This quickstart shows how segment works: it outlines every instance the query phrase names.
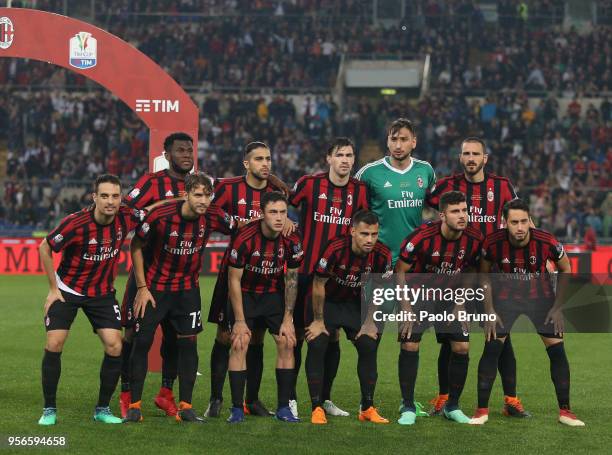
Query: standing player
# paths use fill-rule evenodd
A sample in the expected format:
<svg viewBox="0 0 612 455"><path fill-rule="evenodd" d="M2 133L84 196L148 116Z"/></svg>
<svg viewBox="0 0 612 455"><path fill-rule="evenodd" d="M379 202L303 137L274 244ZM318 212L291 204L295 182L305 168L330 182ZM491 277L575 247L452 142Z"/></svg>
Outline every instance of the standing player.
<svg viewBox="0 0 612 455"><path fill-rule="evenodd" d="M469 212L468 221L472 226L480 230L485 237L502 226L502 211L505 203L517 197L516 193L509 179L485 172L484 168L488 158L485 142L481 139L476 137L468 137L462 143L459 159L463 172L439 180L434 191L427 198L427 203L437 209L441 195L449 191L460 191L466 194ZM498 369L501 377L504 393L504 414L508 416L521 417L531 416L523 407L516 393L516 360L509 335L499 358ZM440 415L447 399L449 388L447 379L448 363L452 352L447 338L441 343L438 361L438 371L439 391L438 396L430 401L433 405L431 415Z"/></svg>
<svg viewBox="0 0 612 455"><path fill-rule="evenodd" d="M191 407L192 394L197 372L198 360L196 336L202 330L201 317L201 302L198 278L201 267L204 250L210 234L214 229L229 235L233 222L232 218L217 208L209 208L213 192L211 179L203 173L189 174L185 180L186 199L170 202L150 212L136 231L131 247L137 290L134 306L134 315L136 319L134 344L131 360L131 381L133 402L130 404L126 419L129 423L142 421L141 398L147 370L147 358L157 326L164 321L172 325L177 335L178 360L177 364L180 389L180 402L176 417L178 421L201 422ZM151 258L145 272L145 257ZM150 301L153 307L146 308Z"/></svg>
<svg viewBox="0 0 612 455"><path fill-rule="evenodd" d="M125 203L132 207L140 209L161 200L174 198L184 195L185 185L185 178L194 166L193 153L193 139L185 133L178 132L170 135L164 140L164 155L170 164L168 169L146 175L140 178L134 187L125 198ZM176 415L177 407L172 393L173 385L177 375L177 357L176 334L172 325L165 320L162 324L163 336L160 351L162 359L162 381L160 389L154 401L157 407L163 410L167 415L172 416ZM129 377L129 366L132 349L133 327L134 322L132 305L137 292L134 276L131 272L127 282L122 305L122 321L125 328L122 355L122 374L120 404L122 417L125 417L131 401ZM149 262L150 258L144 258Z"/></svg>
<svg viewBox="0 0 612 455"><path fill-rule="evenodd" d="M299 237L294 233L287 236L281 234L287 221L287 199L281 192L267 192L261 199L262 220L247 225L238 232L228 248L230 252L228 276L229 295L232 307L233 319L231 332L232 348L229 361L229 372L232 400L231 416L227 419L230 424L244 421L243 399L245 382L247 378L247 354L252 329L268 329L273 336L277 346L276 376L278 392L276 419L287 422L299 422L289 409L289 397L293 382L294 366L293 349L296 341L293 323L293 314L297 293L297 273L303 254Z"/></svg>
<svg viewBox="0 0 612 455"><path fill-rule="evenodd" d="M94 415L94 420L106 423L121 423L121 419L112 415L109 403L120 375L121 361L121 317L113 285L116 275L120 249L129 232L135 228L140 219L140 212L121 206L121 186L118 177L106 174L98 177L94 183L93 208L69 215L42 242L39 248L42 263L49 281L49 290L44 307L44 320L47 333L44 357L42 363L42 383L44 398L44 411L38 423L42 425L52 425L56 423L56 393L61 371L61 353L78 309L82 308L103 344L105 353L100 372L100 388L98 401ZM62 252L62 259L58 271L54 270L52 252Z"/></svg>
<svg viewBox="0 0 612 455"><path fill-rule="evenodd" d="M392 258L390 250L378 240L379 224L377 215L364 209L353 216L350 234L341 236L331 241L322 254L316 267L312 290L313 317L306 330L308 345L308 352L306 362L306 370L312 406L311 423L316 424L327 424L326 413L323 407L324 398L323 383L325 373L325 360L328 342L330 338L336 339L339 329L343 328L347 337L356 347L358 355L357 371L361 389L361 403L359 421L370 421L374 423L388 423L388 420L380 416L374 406L373 399L377 376L377 360L378 338L376 326L367 319L362 322L361 311L361 275L367 273L391 274L392 268Z"/></svg>
<svg viewBox="0 0 612 455"><path fill-rule="evenodd" d="M279 185L271 181L271 152L268 146L262 142L252 142L246 145L243 156L243 162L247 175L230 178L220 179L215 186L215 197L213 205L228 213L237 221L244 222L261 217L260 204L261 198L265 193L281 189ZM217 333L210 357L211 390L210 403L205 413L206 417L219 417L223 401L222 392L227 372L231 342L230 333L227 317L229 301L228 294L228 276L227 271L229 256L229 249L223 259L213 294L208 321L217 325ZM247 388L245 408L247 413L260 416L270 416L269 412L259 400L258 396L263 370L263 345L265 330L257 329L253 331L247 356Z"/></svg>
<svg viewBox="0 0 612 455"><path fill-rule="evenodd" d="M517 280L510 293L506 286L495 286L495 303L489 294L485 300L486 312L491 315L495 314L502 331L496 333L495 323L486 325L486 338L484 350L478 366L478 407L472 420L472 424L485 424L488 420L488 402L496 374L496 366L508 334L517 318L524 312L533 323L545 346L550 362L550 369L559 407L559 422L571 426L585 426L584 422L580 421L570 410L570 371L563 340L562 290L555 296L546 266L548 260L554 262L561 276L571 273L571 265L562 245L548 232L530 227L529 206L521 200L517 199L505 204L503 212L507 227L488 236L484 241L480 272L484 274L490 273L494 266L508 278ZM516 292L519 287L526 292Z"/></svg>
<svg viewBox="0 0 612 455"><path fill-rule="evenodd" d="M390 124L387 136L387 145L390 155L366 165L356 174L356 178L364 182L367 186L369 207L380 217L380 240L389 247L393 255L394 265L397 260L402 238L410 233L422 223L422 211L427 191L433 191L436 180L434 170L430 164L424 161L416 159L411 156L417 142L415 129L411 121L401 118Z"/></svg>
<svg viewBox="0 0 612 455"><path fill-rule="evenodd" d="M440 221L424 224L411 233L402 243L400 257L395 267L398 281L402 286L405 282L405 273L430 273L452 275L476 267L479 259L483 238L480 231L468 224L468 212L465 194L458 191L449 191L439 198ZM436 325L436 337L440 343L443 338L449 338L451 353L447 373L450 388L448 400L443 409L444 415L449 419L459 423L469 423L469 419L459 408L459 399L466 380L468 369L469 334L457 327L443 331ZM421 323L417 333L413 332L411 324L404 324L399 339L401 346L398 365L400 385L403 401L398 422L403 425L411 425L415 423L416 413L414 398L414 391L418 368L419 356L419 345L426 325Z"/></svg>
<svg viewBox="0 0 612 455"><path fill-rule="evenodd" d="M338 237L349 233L352 215L359 210L367 209L367 197L365 184L349 176L355 161L354 146L350 139L341 137L333 142L327 151L328 172L304 176L297 181L289 201L293 206L301 207L299 222L305 256L300 267L298 293L294 322L296 328L297 344L294 351L295 363L295 380L297 380L301 362L301 350L304 338L304 323L305 311L311 313L312 309L309 305L310 297L309 293L314 270L319 259L327 244ZM339 366L340 356L340 341L336 337L329 341L325 355L325 372L323 381L322 402L326 413L335 416L348 416L349 414L336 406L330 399L331 387ZM296 384L294 383L290 405L297 417Z"/></svg>

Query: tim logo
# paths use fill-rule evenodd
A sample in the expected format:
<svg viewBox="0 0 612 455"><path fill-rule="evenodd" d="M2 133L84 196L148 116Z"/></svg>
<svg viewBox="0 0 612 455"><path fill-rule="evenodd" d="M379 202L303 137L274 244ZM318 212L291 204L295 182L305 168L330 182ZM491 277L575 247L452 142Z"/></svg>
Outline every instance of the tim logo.
<svg viewBox="0 0 612 455"><path fill-rule="evenodd" d="M89 32L80 32L70 39L69 46L69 64L74 67L82 70L94 67L97 63L97 41Z"/></svg>
<svg viewBox="0 0 612 455"><path fill-rule="evenodd" d="M0 49L8 49L12 45L14 37L14 27L12 21L7 17L0 17Z"/></svg>
<svg viewBox="0 0 612 455"><path fill-rule="evenodd" d="M136 99L135 104L135 112L157 112L167 113L174 112L178 113L180 109L179 108L179 100L171 100L149 99Z"/></svg>

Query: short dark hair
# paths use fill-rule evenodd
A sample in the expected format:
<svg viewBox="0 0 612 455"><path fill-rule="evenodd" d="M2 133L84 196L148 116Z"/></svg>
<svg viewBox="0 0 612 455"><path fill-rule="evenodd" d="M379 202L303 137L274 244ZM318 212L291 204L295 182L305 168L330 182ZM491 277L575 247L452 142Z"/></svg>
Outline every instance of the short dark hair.
<svg viewBox="0 0 612 455"><path fill-rule="evenodd" d="M464 143L478 143L482 146L483 152L483 154L487 154L487 150L486 145L483 139L480 138L475 136L469 136L464 139L461 144L461 150L462 148Z"/></svg>
<svg viewBox="0 0 612 455"><path fill-rule="evenodd" d="M441 195L439 202L439 209L441 213L450 205L460 204L458 203L466 202L466 196L463 192L459 191L450 191Z"/></svg>
<svg viewBox="0 0 612 455"><path fill-rule="evenodd" d="M110 174L101 174L95 179L94 184L94 191L97 195L98 189L100 184L105 183L109 183L117 185L121 188L121 184L120 180L117 176Z"/></svg>
<svg viewBox="0 0 612 455"><path fill-rule="evenodd" d="M354 152L355 148L355 147L353 143L349 138L345 137L336 137L327 150L327 156L330 156L339 149L343 147L351 147Z"/></svg>
<svg viewBox="0 0 612 455"><path fill-rule="evenodd" d="M203 186L205 193L212 194L213 190L212 180L210 176L209 176L203 172L194 172L196 173L188 174L185 178L185 190L188 194L200 186Z"/></svg>
<svg viewBox="0 0 612 455"><path fill-rule="evenodd" d="M416 130L412 122L405 118L398 118L391 123L388 129L388 136L391 136L399 131L400 129L405 128L409 130L412 134L412 135L416 137Z"/></svg>
<svg viewBox="0 0 612 455"><path fill-rule="evenodd" d="M193 138L186 133L182 132L175 132L166 137L164 141L163 147L166 153L170 153L174 141L187 141L193 143Z"/></svg>
<svg viewBox="0 0 612 455"><path fill-rule="evenodd" d="M368 210L360 210L354 214L352 218L352 226L354 227L363 222L368 225L379 224L379 218L377 214L372 211Z"/></svg>
<svg viewBox="0 0 612 455"><path fill-rule="evenodd" d="M247 144L244 149L243 157L246 158L249 153L254 150L260 148L264 148L270 150L269 146L265 143L261 141L254 141Z"/></svg>
<svg viewBox="0 0 612 455"><path fill-rule="evenodd" d="M504 219L508 220L508 215L510 210L521 210L525 211L529 216L529 206L526 202L519 198L514 199L509 201L504 204L503 211L503 215Z"/></svg>
<svg viewBox="0 0 612 455"><path fill-rule="evenodd" d="M268 204L280 201L285 202L288 206L288 201L286 196L282 193L278 191L265 192L260 201L260 206L262 214Z"/></svg>

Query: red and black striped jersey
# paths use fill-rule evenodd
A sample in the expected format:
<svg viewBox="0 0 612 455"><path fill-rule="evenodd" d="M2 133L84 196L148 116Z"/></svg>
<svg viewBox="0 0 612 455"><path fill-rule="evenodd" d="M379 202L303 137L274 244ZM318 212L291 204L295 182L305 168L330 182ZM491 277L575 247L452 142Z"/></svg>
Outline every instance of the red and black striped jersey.
<svg viewBox="0 0 612 455"><path fill-rule="evenodd" d="M183 196L185 193L185 181L172 177L167 169L153 173L150 173L143 176L139 179L134 187L124 198L124 202L132 207L142 209L156 202L166 199Z"/></svg>
<svg viewBox="0 0 612 455"><path fill-rule="evenodd" d="M546 264L547 260L557 262L562 259L565 254L563 246L551 233L535 228L530 228L530 240L524 247L519 248L514 246L510 243L508 229L501 229L486 237L483 246L482 257L493 264L498 271L505 274L513 274L518 279L524 281L532 281L528 290L529 294L522 297L536 298L544 296L551 297L553 293L547 273ZM507 291L497 295L501 298L508 296ZM511 296L519 296L514 291Z"/></svg>
<svg viewBox="0 0 612 455"><path fill-rule="evenodd" d="M299 223L305 255L304 260L300 268L300 273L312 273L322 253L328 242L349 232L353 214L362 209L368 209L366 184L356 179L350 178L348 183L341 187L333 184L329 178L328 171L301 177L294 186L289 202L296 207L301 206Z"/></svg>
<svg viewBox="0 0 612 455"><path fill-rule="evenodd" d="M317 276L328 278L325 287L326 300L341 302L351 302L359 304L361 297L361 288L364 283L361 278L362 274L373 273L388 274L392 272L392 255L390 249L379 240L375 245L371 252L364 256L359 256L352 251L352 235L344 235L332 241L328 244L316 265L315 272Z"/></svg>
<svg viewBox="0 0 612 455"><path fill-rule="evenodd" d="M147 243L142 254L148 258L145 271L147 287L157 291L176 291L197 288L204 250L210 234L214 231L230 234L234 224L230 216L216 207L209 207L205 214L195 219L186 219L181 214L181 207L185 201L176 201L157 207L147 214L143 222L136 230L136 236ZM156 252L151 254L146 252Z"/></svg>
<svg viewBox="0 0 612 455"><path fill-rule="evenodd" d="M418 273L433 273L453 275L464 271L470 267L476 266L479 262L484 236L474 227L469 224L457 240L447 240L441 233L442 221L437 221L421 225L405 238L401 246L399 259L413 266L411 272Z"/></svg>
<svg viewBox="0 0 612 455"><path fill-rule="evenodd" d="M217 180L214 190L215 197L212 205L220 208L238 221L247 221L252 218L256 218L261 216L260 205L261 196L266 192L275 191L282 191L277 187L269 182L266 187L262 189L255 189L248 185L246 181L246 176L239 176L237 177L225 178Z"/></svg>
<svg viewBox="0 0 612 455"><path fill-rule="evenodd" d="M114 291L113 284L117 274L121 247L130 231L134 230L140 222L143 215L142 211L122 205L110 225L101 225L95 221L93 209L86 209L72 214L65 218L45 239L55 253L62 251L62 257L57 274L62 283L75 293L91 297L96 297L108 294Z"/></svg>
<svg viewBox="0 0 612 455"><path fill-rule="evenodd" d="M260 294L284 291L284 283L285 267L292 269L298 268L303 259L303 252L299 237L294 232L287 237L280 235L273 239L267 238L262 231L263 220L249 224L240 229L233 239L228 249L229 253L228 265L235 268L244 269L241 284L242 291Z"/></svg>
<svg viewBox="0 0 612 455"><path fill-rule="evenodd" d="M465 174L461 173L446 177L438 181L434 191L427 196L427 204L437 209L439 205L440 195L450 191L462 191L466 196L469 213L468 222L481 231L486 236L497 230L501 226L504 203L517 198L516 193L509 179L492 174L486 173L482 182L472 183L466 179Z"/></svg>

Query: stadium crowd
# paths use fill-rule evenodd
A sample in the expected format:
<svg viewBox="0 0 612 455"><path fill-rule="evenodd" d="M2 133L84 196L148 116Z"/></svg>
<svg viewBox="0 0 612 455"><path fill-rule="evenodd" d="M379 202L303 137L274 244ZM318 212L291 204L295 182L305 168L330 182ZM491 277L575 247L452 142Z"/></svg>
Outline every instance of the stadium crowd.
<svg viewBox="0 0 612 455"><path fill-rule="evenodd" d="M201 105L201 135L198 146L199 166L220 178L242 173L240 156L242 147L251 140L263 140L271 145L274 155L274 172L291 185L304 173L311 173L325 168L324 153L327 144L335 135L348 135L360 145L375 140L383 150L385 125L393 118L403 116L418 120L420 141L415 155L432 163L439 177L458 171L457 152L462 138L473 134L487 140L490 155L489 170L510 177L520 194L529 195L537 223L563 237L578 238L590 224L599 236L611 237L612 212L611 207L612 134L610 102L606 99L598 109L592 105L582 106L577 99L562 113L555 98L542 99L535 109L530 108L525 95L500 93L488 97L482 102L457 95L425 97L417 103L390 98L374 105L364 98L349 97L342 112L329 97L305 97L301 105L296 106L287 98L280 95L268 102L258 96L242 95L210 95ZM62 200L62 187L79 187L104 170L119 175L126 183L134 181L147 170L148 131L126 106L109 95L92 94L84 98L62 93L4 93L0 109L0 119L7 125L9 154L1 216L5 225L10 221L19 226L47 228L63 216L87 202L87 190L83 188L81 201L73 191L69 200Z"/></svg>
<svg viewBox="0 0 612 455"><path fill-rule="evenodd" d="M310 0L300 1L233 1L124 1L96 2L96 18L100 25L135 46L162 66L182 85L188 87L211 87L298 89L313 88L326 89L334 85L341 55L361 55L367 58L409 58L414 55L431 54L433 88L477 92L504 88L536 91L553 90L574 93L593 93L609 90L612 77L612 62L609 58L612 32L609 26L597 25L589 33L580 33L575 29L564 30L556 26L561 22L563 1L520 2L513 0L499 0L497 23L485 23L483 12L470 0L459 0L448 2L425 0L410 3L402 21L395 26L384 28L373 24L370 2L356 1L335 2ZM82 86L87 83L81 76L38 62L13 60L0 62L0 82L21 85ZM62 2L49 1L38 7L53 11L61 10ZM527 12L521 12L521 4L528 5Z"/></svg>

